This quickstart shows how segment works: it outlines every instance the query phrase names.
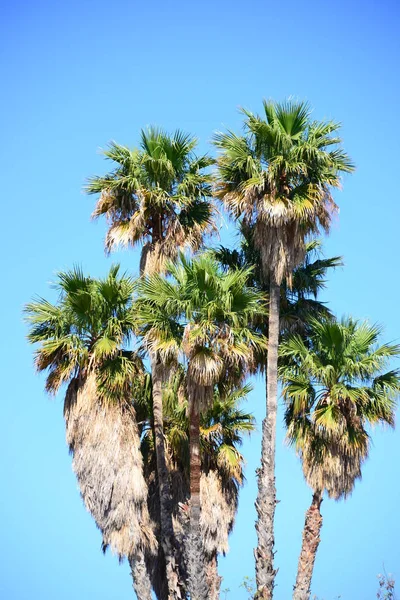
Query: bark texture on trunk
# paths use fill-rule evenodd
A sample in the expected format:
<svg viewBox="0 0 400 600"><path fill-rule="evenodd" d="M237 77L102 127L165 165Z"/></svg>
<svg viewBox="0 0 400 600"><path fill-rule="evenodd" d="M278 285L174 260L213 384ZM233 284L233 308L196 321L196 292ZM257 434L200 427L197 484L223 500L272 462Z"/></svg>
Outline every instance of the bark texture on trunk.
<svg viewBox="0 0 400 600"><path fill-rule="evenodd" d="M209 600L209 591L206 577L205 560L205 556L200 527L200 512L201 508L200 497L200 484L201 468L200 445L200 417L199 402L194 398L189 398L190 447L190 532L188 537L187 548L188 588L191 600Z"/></svg>
<svg viewBox="0 0 400 600"><path fill-rule="evenodd" d="M177 556L177 550L175 544L172 516L172 500L166 456L165 440L164 436L163 423L162 386L162 366L157 356L152 356L151 361L153 396L153 409L154 431L158 481L159 485L160 507L161 543L165 556L166 572L169 594L169 600L180 600L184 595L182 592L182 583L179 576L179 562Z"/></svg>
<svg viewBox="0 0 400 600"><path fill-rule="evenodd" d="M218 600L220 596L220 590L222 578L218 573L218 564L217 553L206 559L206 571L207 583L209 590L209 594L208 596L209 600Z"/></svg>
<svg viewBox="0 0 400 600"><path fill-rule="evenodd" d="M148 573L143 554L141 554L134 557L129 557L129 562L131 569L131 573L133 581L133 587L136 594L138 600L152 600L151 586L149 573Z"/></svg>
<svg viewBox="0 0 400 600"><path fill-rule="evenodd" d="M255 504L258 517L256 524L258 543L255 550L256 568L256 583L257 587L256 598L269 600L273 597L274 581L277 572L274 568L274 520L276 503L275 470L276 424L277 414L278 370L279 316L280 286L271 279L270 290L269 313L269 329L266 386L267 397L266 402L266 416L262 424L262 441L261 464L258 474L258 496Z"/></svg>
<svg viewBox="0 0 400 600"><path fill-rule="evenodd" d="M200 488L201 468L200 445L200 415L198 403L195 400L191 399L190 404L190 413L189 417L190 429L190 439L189 443L190 447L190 490L191 522L192 523L199 527L200 521Z"/></svg>
<svg viewBox="0 0 400 600"><path fill-rule="evenodd" d="M190 600L209 600L210 596L205 573L205 569L204 552L200 529L198 526L197 530L192 524L190 526L191 530L186 543L188 580L188 589L190 597Z"/></svg>
<svg viewBox="0 0 400 600"><path fill-rule="evenodd" d="M312 577L317 550L320 542L320 533L323 520L320 509L322 498L322 492L316 491L313 496L312 502L310 508L306 511L305 523L303 533L301 553L299 559L297 576L293 594L293 600L309 600L310 596Z"/></svg>

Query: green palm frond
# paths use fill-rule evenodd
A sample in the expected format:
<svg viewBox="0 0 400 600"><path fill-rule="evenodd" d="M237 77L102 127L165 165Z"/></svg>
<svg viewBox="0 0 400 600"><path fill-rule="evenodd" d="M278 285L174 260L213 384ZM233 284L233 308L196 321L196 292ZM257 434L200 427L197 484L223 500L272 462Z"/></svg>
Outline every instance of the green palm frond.
<svg viewBox="0 0 400 600"><path fill-rule="evenodd" d="M115 164L116 168L105 176L91 178L84 190L90 194L100 194L92 217L106 216L109 227L106 239L106 249L109 253L118 246L132 246L141 243L146 253L154 253L154 260L146 263L145 271L151 272L164 270L166 261L175 258L180 248L187 248L195 251L202 245L204 237L216 231L214 206L211 199L213 178L208 169L214 162L209 156L196 156L197 139L178 130L171 136L160 128L150 127L141 132L140 148L133 150L112 142L103 154Z"/></svg>
<svg viewBox="0 0 400 600"><path fill-rule="evenodd" d="M322 254L320 240L314 239L306 243L306 254L304 260L293 273L291 287L284 281L281 287L280 317L281 337L283 338L290 334L297 333L303 336L307 335L307 331L313 318L319 321L332 319L332 315L327 305L318 300L319 293L325 287L328 271L342 265L342 257L325 258ZM253 269L248 272L248 285L268 293L269 285L269 278L265 278L260 269L260 254L254 246L254 227L248 227L242 221L240 225L240 248L232 250L223 246L209 252L218 261L224 270L241 268L252 264ZM267 325L266 320L261 313L257 321L257 327L261 328L267 335Z"/></svg>
<svg viewBox="0 0 400 600"><path fill-rule="evenodd" d="M38 370L47 372L46 389L55 394L61 385L68 382L74 377L85 377L91 369L96 373L100 396L117 401L128 398L135 378L141 378L143 369L140 358L137 354L123 350L123 344L129 341L134 324L132 312L132 294L134 287L134 281L125 274L121 274L118 265L113 265L105 279L95 279L85 276L79 266L69 271L59 273L55 287L59 294L58 302L54 305L43 299L27 304L25 308L26 319L29 325L28 340L37 346L35 354L35 362Z"/></svg>

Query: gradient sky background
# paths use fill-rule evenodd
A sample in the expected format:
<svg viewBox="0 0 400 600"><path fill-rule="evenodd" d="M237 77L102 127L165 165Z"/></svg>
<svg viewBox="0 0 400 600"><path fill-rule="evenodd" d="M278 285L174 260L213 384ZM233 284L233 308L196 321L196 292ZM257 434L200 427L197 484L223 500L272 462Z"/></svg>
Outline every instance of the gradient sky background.
<svg viewBox="0 0 400 600"><path fill-rule="evenodd" d="M386 341L400 340L398 301L399 190L397 186L399 125L399 11L395 1L255 1L98 1L42 2L3 2L0 43L2 144L0 148L2 212L1 364L3 368L0 449L0 507L2 539L0 549L0 598L6 600L125 600L133 597L127 565L119 566L115 556L100 554L100 535L79 497L64 438L61 397L50 399L43 392L43 379L35 375L20 310L35 293L55 299L49 285L57 271L79 263L93 275L102 275L116 259L136 274L138 253L122 252L110 260L103 255L104 223L92 224L89 219L94 199L81 194L86 176L104 172L106 165L96 150L112 139L128 145L136 144L140 127L155 123L171 130L178 127L198 135L202 152L208 150L212 132L225 126L240 128L239 105L258 111L263 97L281 100L292 94L313 104L316 117L341 120L346 148L357 164L357 174L347 178L337 198L342 210L324 250L327 256L343 254L346 266L332 276L325 297L334 311L384 323ZM400 579L400 480L400 432L374 432L374 449L351 498L346 502L323 501L324 523L312 591L325 600L373 600L377 589L376 575L385 567ZM276 564L279 568L275 600L288 600L294 581L305 511L312 497L293 451L285 447L280 427L277 460ZM244 576L253 576L255 471L260 455L260 434L244 444L248 480L243 492L230 554L220 562L224 588L231 588L228 600L248 598L240 584ZM249 402L260 424L264 411L264 385L258 380ZM234 243L233 228L223 228L222 241Z"/></svg>

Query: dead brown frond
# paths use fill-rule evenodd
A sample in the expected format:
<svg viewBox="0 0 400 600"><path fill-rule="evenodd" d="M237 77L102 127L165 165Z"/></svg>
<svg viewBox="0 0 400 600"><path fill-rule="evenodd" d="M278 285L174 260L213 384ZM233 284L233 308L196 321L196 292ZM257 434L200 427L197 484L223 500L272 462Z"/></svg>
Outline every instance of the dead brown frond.
<svg viewBox="0 0 400 600"><path fill-rule="evenodd" d="M315 490L326 491L329 497L337 500L343 497L347 497L353 490L356 480L361 478L362 465L368 454L368 442L366 437L358 444L349 444L345 434L333 434L326 442L313 438L306 440L300 452L302 460L303 472L307 483Z"/></svg>
<svg viewBox="0 0 400 600"><path fill-rule="evenodd" d="M207 474L203 473L201 477L200 487L201 493L201 509L200 524L205 552L209 555L216 553L220 553L224 554L229 551L228 536L232 529L237 508L237 494L235 494L233 489L224 488L218 474L211 469Z"/></svg>
<svg viewBox="0 0 400 600"><path fill-rule="evenodd" d="M73 379L69 385L65 400L64 413L66 424L66 437L73 459L73 469L77 477L81 495L86 507L93 516L103 536L103 548L110 547L120 558L133 556L138 550L155 552L157 545L147 506L147 486L143 477L142 458L140 450L140 442L133 408L127 403L104 403L99 400L95 376L92 372L84 381Z"/></svg>

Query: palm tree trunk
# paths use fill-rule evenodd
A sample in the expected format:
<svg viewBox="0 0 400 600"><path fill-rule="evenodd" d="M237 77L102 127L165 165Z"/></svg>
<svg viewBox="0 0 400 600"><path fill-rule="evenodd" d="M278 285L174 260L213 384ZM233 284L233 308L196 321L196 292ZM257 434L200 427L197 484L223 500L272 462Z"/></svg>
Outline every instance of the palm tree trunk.
<svg viewBox="0 0 400 600"><path fill-rule="evenodd" d="M134 557L129 557L129 562L131 569L131 573L133 581L133 587L136 594L138 600L152 600L151 587L150 579L145 562L144 556L145 555L141 554Z"/></svg>
<svg viewBox="0 0 400 600"><path fill-rule="evenodd" d="M293 594L293 600L309 600L310 594L312 577L317 550L320 542L320 535L323 519L320 510L322 499L322 493L319 491L315 491L310 508L306 511L305 523L303 533L302 546L299 559L297 576Z"/></svg>
<svg viewBox="0 0 400 600"><path fill-rule="evenodd" d="M169 594L169 600L177 600L182 598L180 577L179 576L179 566L175 544L172 517L172 499L166 457L165 441L163 427L162 382L162 365L158 356L154 355L151 358L152 383L153 391L153 410L154 430L157 470L157 475L159 484L160 510L161 542L165 557L166 568L166 572Z"/></svg>
<svg viewBox="0 0 400 600"><path fill-rule="evenodd" d="M258 518L256 525L258 543L255 551L256 567L257 598L269 600L273 597L274 581L277 572L274 568L274 521L276 502L275 473L275 455L276 437L278 366L279 318L280 286L271 278L270 289L269 314L269 329L266 386L267 397L266 402L266 415L262 425L262 441L261 464L258 474L258 494L256 502L256 507Z"/></svg>
<svg viewBox="0 0 400 600"><path fill-rule="evenodd" d="M206 566L207 582L209 590L209 594L208 596L209 600L218 600L220 593L220 589L222 578L218 572L218 564L217 553L214 553L211 557L206 559Z"/></svg>
<svg viewBox="0 0 400 600"><path fill-rule="evenodd" d="M201 469L200 446L200 415L198 402L191 399L190 404L190 507L191 505L190 515L191 523L199 527L200 525L200 511L201 507L200 502L200 487Z"/></svg>
<svg viewBox="0 0 400 600"><path fill-rule="evenodd" d="M200 512L201 508L200 497L201 460L200 455L200 419L199 402L192 398L189 399L190 447L190 531L187 544L188 587L191 600L209 600L209 593L206 576L205 559L200 527Z"/></svg>

